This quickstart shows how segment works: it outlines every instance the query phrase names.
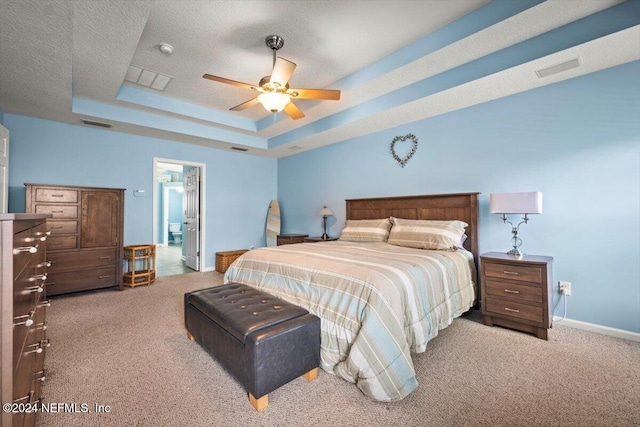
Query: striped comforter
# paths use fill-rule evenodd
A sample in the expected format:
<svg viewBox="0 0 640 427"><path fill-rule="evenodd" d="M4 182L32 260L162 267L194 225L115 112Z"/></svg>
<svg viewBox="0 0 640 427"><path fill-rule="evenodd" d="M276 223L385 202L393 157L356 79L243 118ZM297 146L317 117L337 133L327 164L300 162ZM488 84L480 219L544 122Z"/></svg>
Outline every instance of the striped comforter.
<svg viewBox="0 0 640 427"><path fill-rule="evenodd" d="M225 283L233 282L247 284L300 306L321 318L321 368L356 384L367 395L378 401L392 401L402 399L418 387L410 352L423 352L429 340L474 304L476 273L472 254L466 251L429 251L395 246L385 243L359 243L335 241L329 242L296 244L252 250L241 256L230 266L225 275Z"/></svg>

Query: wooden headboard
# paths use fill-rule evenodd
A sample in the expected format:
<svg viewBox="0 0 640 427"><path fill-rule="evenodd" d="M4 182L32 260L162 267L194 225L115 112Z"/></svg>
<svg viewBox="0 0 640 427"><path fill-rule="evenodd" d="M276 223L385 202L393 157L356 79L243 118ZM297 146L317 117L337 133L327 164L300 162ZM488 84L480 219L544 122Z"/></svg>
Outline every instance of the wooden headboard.
<svg viewBox="0 0 640 427"><path fill-rule="evenodd" d="M405 219L458 220L465 221L468 225L466 232L468 237L463 246L473 254L477 267L478 261L478 192L472 193L443 194L359 199L346 199L346 219L373 219L386 218L392 216Z"/></svg>

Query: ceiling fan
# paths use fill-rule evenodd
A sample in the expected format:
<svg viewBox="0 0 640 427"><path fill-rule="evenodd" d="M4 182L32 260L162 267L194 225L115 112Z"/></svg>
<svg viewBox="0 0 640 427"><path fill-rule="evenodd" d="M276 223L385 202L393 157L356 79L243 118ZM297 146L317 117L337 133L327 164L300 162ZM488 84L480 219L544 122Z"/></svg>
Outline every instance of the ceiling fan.
<svg viewBox="0 0 640 427"><path fill-rule="evenodd" d="M280 57L276 57L276 53L284 44L284 39L276 35L270 35L264 40L267 46L272 49L273 57L273 69L271 75L263 77L257 86L204 73L203 78L261 92L257 97L231 108L230 111L240 111L258 104L262 104L266 110L275 113L284 110L292 119L296 120L306 116L293 102L294 99L340 100L340 90L324 89L306 89L290 88L288 82L297 64Z"/></svg>

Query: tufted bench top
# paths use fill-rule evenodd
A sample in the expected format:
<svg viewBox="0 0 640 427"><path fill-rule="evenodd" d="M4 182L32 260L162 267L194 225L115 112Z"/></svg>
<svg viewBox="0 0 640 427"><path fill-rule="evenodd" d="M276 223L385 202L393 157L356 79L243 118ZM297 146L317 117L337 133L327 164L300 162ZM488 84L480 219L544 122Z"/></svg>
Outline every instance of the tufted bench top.
<svg viewBox="0 0 640 427"><path fill-rule="evenodd" d="M308 314L307 310L243 284L230 283L220 286L193 292L188 297L188 302L241 342L245 344L247 335L255 331Z"/></svg>

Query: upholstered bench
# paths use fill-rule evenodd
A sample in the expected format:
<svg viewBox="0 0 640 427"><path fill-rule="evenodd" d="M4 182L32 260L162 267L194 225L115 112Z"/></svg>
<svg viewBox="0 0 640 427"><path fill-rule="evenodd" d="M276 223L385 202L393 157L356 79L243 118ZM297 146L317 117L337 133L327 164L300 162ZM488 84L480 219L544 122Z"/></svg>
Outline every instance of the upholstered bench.
<svg viewBox="0 0 640 427"><path fill-rule="evenodd" d="M268 405L269 393L301 375L310 382L317 377L320 354L320 319L306 310L246 285L232 283L185 294L185 324L189 339L196 341L206 350L233 376L240 382L249 394L249 400L256 410L260 411Z"/></svg>

